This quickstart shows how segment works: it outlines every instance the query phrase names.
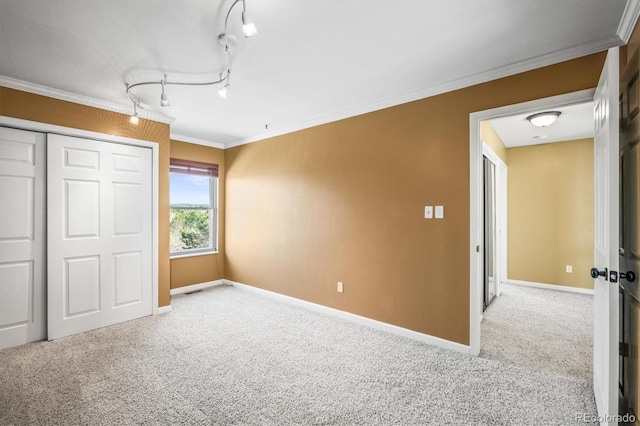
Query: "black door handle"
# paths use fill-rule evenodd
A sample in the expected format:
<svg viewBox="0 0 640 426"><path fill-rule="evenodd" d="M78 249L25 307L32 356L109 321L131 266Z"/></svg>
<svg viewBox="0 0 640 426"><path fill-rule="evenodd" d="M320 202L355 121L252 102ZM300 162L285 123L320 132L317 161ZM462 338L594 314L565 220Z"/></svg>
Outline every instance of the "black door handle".
<svg viewBox="0 0 640 426"><path fill-rule="evenodd" d="M636 274L634 272L630 271L629 271L625 273L623 273L623 272L619 274L621 280L624 279L625 279L630 282L635 282L636 278Z"/></svg>
<svg viewBox="0 0 640 426"><path fill-rule="evenodd" d="M606 268L602 271L600 271L596 268L592 268L590 271L590 274L592 278L596 279L600 276L605 277L606 280L607 278L608 268Z"/></svg>

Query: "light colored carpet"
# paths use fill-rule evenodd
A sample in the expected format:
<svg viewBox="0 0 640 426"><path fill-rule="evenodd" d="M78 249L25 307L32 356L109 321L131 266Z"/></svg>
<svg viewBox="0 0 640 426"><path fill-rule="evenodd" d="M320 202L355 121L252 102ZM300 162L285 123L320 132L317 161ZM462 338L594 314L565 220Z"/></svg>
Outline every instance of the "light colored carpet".
<svg viewBox="0 0 640 426"><path fill-rule="evenodd" d="M49 342L41 342L0 351L0 425L137 425L282 425L286 424L323 425L381 424L388 425L575 425L577 413L595 414L591 384L576 377L496 360L473 357L433 347L271 299L237 288L222 286L197 293L174 297L172 313L133 321Z"/></svg>
<svg viewBox="0 0 640 426"><path fill-rule="evenodd" d="M592 381L593 361L593 296L588 295L506 284L502 286L501 296L485 311L482 325L481 356L486 358L535 369L545 369L560 374L587 381Z"/></svg>

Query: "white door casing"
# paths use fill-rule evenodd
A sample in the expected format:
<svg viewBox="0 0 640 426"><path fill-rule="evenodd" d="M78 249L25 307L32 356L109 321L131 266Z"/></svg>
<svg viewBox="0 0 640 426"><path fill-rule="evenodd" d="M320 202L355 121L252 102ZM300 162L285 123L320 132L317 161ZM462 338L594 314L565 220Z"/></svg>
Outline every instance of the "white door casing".
<svg viewBox="0 0 640 426"><path fill-rule="evenodd" d="M47 170L48 182L48 339L53 339L149 315L152 311L152 173L151 149L73 137L49 134Z"/></svg>
<svg viewBox="0 0 640 426"><path fill-rule="evenodd" d="M470 243L469 250L470 272L469 288L470 292L470 304L469 308L470 320L469 353L474 356L478 356L480 352L483 289L482 272L483 255L482 251L483 241L482 235L483 215L482 201L483 188L482 157L483 153L480 135L480 121L511 115L538 112L543 110L593 101L594 89L587 89L581 91L569 93L507 106L471 113L469 119L469 135L470 205ZM501 237L501 241L506 245L506 232ZM502 222L506 221L506 209ZM503 276L508 276L503 268ZM506 184L503 188L506 193Z"/></svg>
<svg viewBox="0 0 640 426"><path fill-rule="evenodd" d="M45 150L45 134L0 127L0 319L0 349L11 347L46 338L45 291L46 291L45 266Z"/></svg>
<svg viewBox="0 0 640 426"><path fill-rule="evenodd" d="M619 229L619 113L618 105L619 81L619 55L618 48L611 48L609 52L594 97L594 119L595 127L594 150L594 170L595 180L594 203L594 260L596 269L607 272L594 280L594 390L599 417L605 420L602 424L617 424L616 417L618 410L618 390L619 292L617 280L612 280L610 274L618 271Z"/></svg>

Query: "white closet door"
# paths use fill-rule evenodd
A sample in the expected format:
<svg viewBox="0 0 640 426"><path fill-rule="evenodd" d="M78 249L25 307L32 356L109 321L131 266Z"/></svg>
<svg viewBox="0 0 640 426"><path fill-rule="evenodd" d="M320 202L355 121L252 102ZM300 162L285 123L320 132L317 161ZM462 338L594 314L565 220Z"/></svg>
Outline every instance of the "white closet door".
<svg viewBox="0 0 640 426"><path fill-rule="evenodd" d="M152 311L152 149L57 135L48 135L48 191L48 339L53 339L149 315Z"/></svg>
<svg viewBox="0 0 640 426"><path fill-rule="evenodd" d="M45 283L44 269L45 253L45 211L44 207L45 135L43 134L0 127L0 349L19 345L46 338Z"/></svg>

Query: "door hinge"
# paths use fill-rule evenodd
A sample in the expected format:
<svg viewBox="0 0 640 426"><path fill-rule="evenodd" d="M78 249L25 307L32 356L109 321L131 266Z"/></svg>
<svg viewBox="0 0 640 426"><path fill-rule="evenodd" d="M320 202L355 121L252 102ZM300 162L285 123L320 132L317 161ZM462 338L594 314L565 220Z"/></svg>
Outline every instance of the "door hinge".
<svg viewBox="0 0 640 426"><path fill-rule="evenodd" d="M629 344L623 342L619 342L619 355L624 357L628 357L629 355Z"/></svg>

